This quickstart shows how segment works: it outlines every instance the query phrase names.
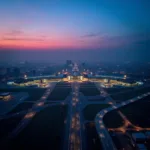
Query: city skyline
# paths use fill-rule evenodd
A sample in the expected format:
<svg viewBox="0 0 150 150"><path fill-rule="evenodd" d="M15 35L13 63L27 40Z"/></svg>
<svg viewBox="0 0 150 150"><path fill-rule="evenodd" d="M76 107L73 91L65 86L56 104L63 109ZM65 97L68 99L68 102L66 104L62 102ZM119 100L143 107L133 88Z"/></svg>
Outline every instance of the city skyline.
<svg viewBox="0 0 150 150"><path fill-rule="evenodd" d="M34 150L41 149L45 150L49 149L54 150L150 150L150 46L150 0L0 0L0 90L0 148L3 150Z"/></svg>

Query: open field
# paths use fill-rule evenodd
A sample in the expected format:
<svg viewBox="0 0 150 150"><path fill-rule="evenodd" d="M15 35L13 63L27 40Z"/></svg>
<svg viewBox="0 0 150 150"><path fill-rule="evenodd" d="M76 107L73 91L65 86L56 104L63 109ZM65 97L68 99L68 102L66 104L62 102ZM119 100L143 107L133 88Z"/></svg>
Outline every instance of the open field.
<svg viewBox="0 0 150 150"><path fill-rule="evenodd" d="M105 88L105 92L106 90L108 94L114 94L122 92L126 92L134 89L135 88L129 87L125 88Z"/></svg>
<svg viewBox="0 0 150 150"><path fill-rule="evenodd" d="M116 102L120 102L133 98L137 96L145 93L150 92L150 87L146 87L144 88L137 89L135 90L127 91L122 93L116 94L111 95L111 96Z"/></svg>
<svg viewBox="0 0 150 150"><path fill-rule="evenodd" d="M83 88L80 88L80 92L84 94L86 96L93 96L100 95L100 93L97 88L92 88L94 87L90 88L85 88L87 87Z"/></svg>
<svg viewBox="0 0 150 150"><path fill-rule="evenodd" d="M64 121L66 117L67 111L67 107L58 105L59 106L55 106L46 108L40 112L36 115L25 129L14 139L8 144L8 148L9 150L16 149L26 150L29 149L47 149L60 150L63 142L64 132L64 128L65 124Z"/></svg>
<svg viewBox="0 0 150 150"><path fill-rule="evenodd" d="M47 101L43 104L47 105L51 104L55 104L56 102Z"/></svg>
<svg viewBox="0 0 150 150"><path fill-rule="evenodd" d="M67 82L58 82L56 86L59 87L71 87L71 84Z"/></svg>
<svg viewBox="0 0 150 150"><path fill-rule="evenodd" d="M89 81L80 83L80 86L94 86L96 85L92 82L87 82Z"/></svg>
<svg viewBox="0 0 150 150"><path fill-rule="evenodd" d="M67 82L58 82L55 87L51 93L48 97L47 99L48 101L52 101L65 100L66 98L70 93L72 89L71 88L71 84Z"/></svg>
<svg viewBox="0 0 150 150"><path fill-rule="evenodd" d="M88 120L93 121L95 118L97 113L102 110L110 106L109 104L91 104L87 106L86 106L83 112L83 113L85 120Z"/></svg>
<svg viewBox="0 0 150 150"><path fill-rule="evenodd" d="M104 117L103 119L104 123L107 128L116 128L122 126L124 123L124 121L121 117L116 110L115 110L108 112Z"/></svg>
<svg viewBox="0 0 150 150"><path fill-rule="evenodd" d="M100 95L100 93L98 89L97 88L94 83L88 82L84 82L86 83L81 83L80 86L80 92L81 92L86 96L93 96Z"/></svg>
<svg viewBox="0 0 150 150"><path fill-rule="evenodd" d="M48 101L52 101L65 100L68 95L70 94L71 90L71 88L61 87L55 87L54 89L48 97L47 99Z"/></svg>
<svg viewBox="0 0 150 150"><path fill-rule="evenodd" d="M104 101L106 99L103 97L95 97L91 98L88 98L88 101L92 101L97 102Z"/></svg>
<svg viewBox="0 0 150 150"><path fill-rule="evenodd" d="M24 102L19 104L13 109L13 110L8 113L9 114L16 113L22 111L27 110L32 107L34 103L30 102Z"/></svg>
<svg viewBox="0 0 150 150"><path fill-rule="evenodd" d="M21 120L24 116L25 115L17 115L17 116L6 119L4 119L0 120L0 140L3 138L8 136L10 132L11 133L13 130L14 129L15 129Z"/></svg>
<svg viewBox="0 0 150 150"><path fill-rule="evenodd" d="M129 120L130 121L135 125L142 127L147 127L147 128L149 127L150 129L150 96L148 96L138 101L123 107L119 109Z"/></svg>

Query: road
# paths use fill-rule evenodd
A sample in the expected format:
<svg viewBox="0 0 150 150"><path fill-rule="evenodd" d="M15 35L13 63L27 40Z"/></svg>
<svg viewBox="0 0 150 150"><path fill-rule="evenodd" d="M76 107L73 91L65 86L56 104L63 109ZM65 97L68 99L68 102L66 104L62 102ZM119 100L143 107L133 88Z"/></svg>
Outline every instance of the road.
<svg viewBox="0 0 150 150"><path fill-rule="evenodd" d="M68 150L82 150L82 140L81 123L81 117L80 119L81 113L81 102L79 98L79 83L77 82L73 82L72 85L72 99L69 105L71 109L70 110L70 116L71 114L70 121L69 135L68 144Z"/></svg>
<svg viewBox="0 0 150 150"><path fill-rule="evenodd" d="M143 98L149 95L150 95L150 91L149 93L142 94L141 96L138 96L129 100L125 101L121 102L123 103L117 104L112 104L112 106L101 111L96 115L95 122L97 131L101 141L102 141L102 145L104 150L116 150L116 148L112 140L108 131L103 122L103 118L105 115L106 114L111 111L116 109L120 109L119 108L134 102Z"/></svg>

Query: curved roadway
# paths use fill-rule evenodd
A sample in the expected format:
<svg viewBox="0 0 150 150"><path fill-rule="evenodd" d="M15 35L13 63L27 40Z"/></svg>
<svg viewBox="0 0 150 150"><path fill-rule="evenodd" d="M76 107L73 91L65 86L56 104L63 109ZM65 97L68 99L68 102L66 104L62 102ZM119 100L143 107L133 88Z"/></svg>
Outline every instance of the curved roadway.
<svg viewBox="0 0 150 150"><path fill-rule="evenodd" d="M108 131L104 124L103 119L103 118L105 115L107 113L113 110L118 109L119 109L119 108L134 102L138 100L142 99L142 98L147 96L150 95L150 92L143 94L140 96L138 96L129 100L125 101L121 102L123 103L117 104L113 104L112 106L101 111L96 115L95 122L97 131L100 139L102 143L103 149L106 150L117 150L116 147L113 142L111 137L110 136Z"/></svg>

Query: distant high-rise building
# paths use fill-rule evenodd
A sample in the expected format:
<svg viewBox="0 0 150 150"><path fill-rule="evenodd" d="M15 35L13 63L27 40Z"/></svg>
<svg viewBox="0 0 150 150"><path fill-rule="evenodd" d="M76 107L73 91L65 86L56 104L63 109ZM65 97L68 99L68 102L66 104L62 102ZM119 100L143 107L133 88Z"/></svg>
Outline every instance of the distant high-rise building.
<svg viewBox="0 0 150 150"><path fill-rule="evenodd" d="M41 78L40 83L43 83L43 80Z"/></svg>
<svg viewBox="0 0 150 150"><path fill-rule="evenodd" d="M0 68L0 75L5 75L7 72L6 68Z"/></svg>
<svg viewBox="0 0 150 150"><path fill-rule="evenodd" d="M71 60L67 60L66 63L67 67L68 66L72 65L72 61Z"/></svg>
<svg viewBox="0 0 150 150"><path fill-rule="evenodd" d="M85 62L83 62L82 64L83 68L85 66Z"/></svg>
<svg viewBox="0 0 150 150"><path fill-rule="evenodd" d="M36 74L36 70L33 70L32 72L34 77Z"/></svg>
<svg viewBox="0 0 150 150"><path fill-rule="evenodd" d="M11 73L11 69L9 68L7 68L7 75L9 76Z"/></svg>
<svg viewBox="0 0 150 150"><path fill-rule="evenodd" d="M20 75L20 69L16 67L17 68L14 68L13 72L15 77L19 77Z"/></svg>

